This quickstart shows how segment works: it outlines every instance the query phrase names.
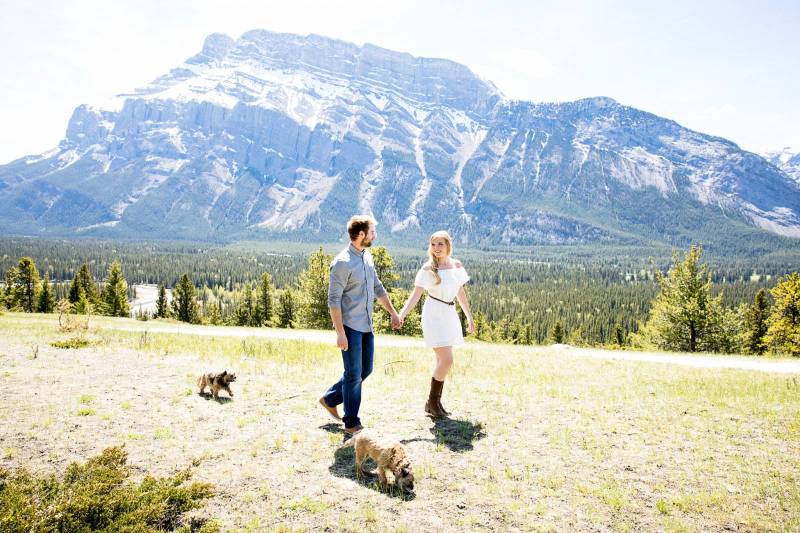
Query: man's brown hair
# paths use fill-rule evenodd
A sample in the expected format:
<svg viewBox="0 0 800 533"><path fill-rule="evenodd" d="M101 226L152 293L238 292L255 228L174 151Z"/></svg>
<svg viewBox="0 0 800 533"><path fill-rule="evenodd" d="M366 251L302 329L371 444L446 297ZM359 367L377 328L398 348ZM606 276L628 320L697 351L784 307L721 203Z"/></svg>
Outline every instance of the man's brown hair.
<svg viewBox="0 0 800 533"><path fill-rule="evenodd" d="M366 235L368 232L370 224L377 225L376 219L368 215L353 215L347 225L347 230L351 241L354 241L358 236L361 231Z"/></svg>

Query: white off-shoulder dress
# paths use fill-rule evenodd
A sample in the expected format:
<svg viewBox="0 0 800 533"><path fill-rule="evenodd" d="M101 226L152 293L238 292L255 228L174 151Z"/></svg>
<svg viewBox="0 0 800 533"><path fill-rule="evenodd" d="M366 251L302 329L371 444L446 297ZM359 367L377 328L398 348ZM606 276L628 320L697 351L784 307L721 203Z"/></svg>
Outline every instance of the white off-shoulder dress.
<svg viewBox="0 0 800 533"><path fill-rule="evenodd" d="M456 296L460 288L469 281L469 277L463 266L438 270L442 282L437 285L433 272L423 268L418 271L414 282L415 286L424 288L432 298L426 298L422 311L422 327L424 340L427 347L433 348L438 347L459 345L464 343L461 325L456 310ZM434 298L447 302L454 302L454 306L435 300Z"/></svg>

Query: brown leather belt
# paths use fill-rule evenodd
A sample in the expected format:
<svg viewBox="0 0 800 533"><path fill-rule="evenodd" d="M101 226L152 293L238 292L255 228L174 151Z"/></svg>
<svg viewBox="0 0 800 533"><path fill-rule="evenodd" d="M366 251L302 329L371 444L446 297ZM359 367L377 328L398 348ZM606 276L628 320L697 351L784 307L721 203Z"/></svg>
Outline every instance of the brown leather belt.
<svg viewBox="0 0 800 533"><path fill-rule="evenodd" d="M444 304L452 306L456 303L454 301L448 302L437 298L429 294L426 296Z"/></svg>

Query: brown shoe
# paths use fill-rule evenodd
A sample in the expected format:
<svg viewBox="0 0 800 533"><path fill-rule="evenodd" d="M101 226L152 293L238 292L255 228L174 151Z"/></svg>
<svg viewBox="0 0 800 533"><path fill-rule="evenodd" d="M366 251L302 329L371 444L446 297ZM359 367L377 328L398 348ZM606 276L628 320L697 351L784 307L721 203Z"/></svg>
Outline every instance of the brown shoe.
<svg viewBox="0 0 800 533"><path fill-rule="evenodd" d="M425 411L430 415L435 418L443 417L447 416L447 412L441 408L440 399L444 382L431 378L431 386L428 399L425 406Z"/></svg>
<svg viewBox="0 0 800 533"><path fill-rule="evenodd" d="M328 405L325 401L324 397L321 397L319 400L320 405L336 420L341 421L341 417L339 415L337 407L332 407Z"/></svg>
<svg viewBox="0 0 800 533"><path fill-rule="evenodd" d="M345 427L345 433L349 434L350 435L354 435L360 431L363 430L363 426L359 424L353 427Z"/></svg>

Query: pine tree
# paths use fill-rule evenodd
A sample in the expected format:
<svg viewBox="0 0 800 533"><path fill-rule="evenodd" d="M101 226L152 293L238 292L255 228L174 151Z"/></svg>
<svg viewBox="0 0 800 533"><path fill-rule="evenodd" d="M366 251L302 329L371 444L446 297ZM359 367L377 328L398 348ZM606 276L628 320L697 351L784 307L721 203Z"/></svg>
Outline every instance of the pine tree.
<svg viewBox="0 0 800 533"><path fill-rule="evenodd" d="M794 272L781 279L777 285L770 292L775 300L767 322L767 331L764 342L767 346L771 346L774 351L800 357L800 273Z"/></svg>
<svg viewBox="0 0 800 533"><path fill-rule="evenodd" d="M641 333L647 337L658 348L669 350L694 352L701 351L716 351L726 344L728 331L722 327L724 317L721 301L723 296L711 297L712 281L707 265L699 263L702 253L702 246L693 246L680 261L677 254L673 252L673 263L666 276L659 272L655 274L661 290L652 304L648 320Z"/></svg>
<svg viewBox="0 0 800 533"><path fill-rule="evenodd" d="M204 312L204 322L213 325L219 325L223 323L222 318L222 314L221 303L217 302L215 303L210 303L203 308Z"/></svg>
<svg viewBox="0 0 800 533"><path fill-rule="evenodd" d="M285 328L293 328L295 323L296 307L294 294L291 289L287 288L281 292L278 302L277 317L278 327Z"/></svg>
<svg viewBox="0 0 800 533"><path fill-rule="evenodd" d="M89 269L88 264L84 263L75 275L70 288L69 297L69 301L74 304L78 303L81 297L81 291L85 299L93 305L97 305L100 299L98 290L92 274Z"/></svg>
<svg viewBox="0 0 800 533"><path fill-rule="evenodd" d="M259 318L259 325L270 325L274 314L273 305L274 287L272 278L268 272L262 273L258 293L257 309Z"/></svg>
<svg viewBox="0 0 800 533"><path fill-rule="evenodd" d="M623 346L625 343L625 339L624 332L621 325L617 324L614 327L614 331L613 336L615 343L619 346Z"/></svg>
<svg viewBox="0 0 800 533"><path fill-rule="evenodd" d="M743 314L742 335L742 343L746 352L752 354L762 355L766 349L764 339L767 333L767 320L769 316L769 303L767 299L765 290L762 287L756 294L753 304L746 307Z"/></svg>
<svg viewBox="0 0 800 533"><path fill-rule="evenodd" d="M46 272L39 295L37 303L37 312L44 313L50 313L54 312L56 303L55 299L49 280L49 272Z"/></svg>
<svg viewBox="0 0 800 533"><path fill-rule="evenodd" d="M85 293L81 285L80 279L76 274L71 282L67 300L73 305L77 303Z"/></svg>
<svg viewBox="0 0 800 533"><path fill-rule="evenodd" d="M166 318L170 316L170 312L167 299L166 292L164 285L160 283L158 290L158 297L156 303L156 309L155 318Z"/></svg>
<svg viewBox="0 0 800 533"><path fill-rule="evenodd" d="M321 246L318 251L309 256L308 269L302 272L299 277L298 318L302 327L316 329L329 329L333 327L327 304L328 289L330 274L329 266L333 257L323 252Z"/></svg>
<svg viewBox="0 0 800 533"><path fill-rule="evenodd" d="M6 300L11 302L10 308L18 308L25 312L32 312L36 311L38 304L37 298L39 290L40 282L39 274L34 262L30 257L23 257L19 261L10 280L10 284L7 288L7 292L11 297Z"/></svg>
<svg viewBox="0 0 800 533"><path fill-rule="evenodd" d="M122 273L121 266L118 261L113 261L109 268L108 277L102 291L101 298L102 311L104 315L120 317L128 317L130 313L127 296L128 285Z"/></svg>
<svg viewBox="0 0 800 533"><path fill-rule="evenodd" d="M2 295L2 304L8 309L13 310L17 308L17 301L15 287L15 281L17 278L17 270L16 266L13 266L6 271L4 285Z"/></svg>
<svg viewBox="0 0 800 533"><path fill-rule="evenodd" d="M187 273L183 273L172 293L172 313L175 318L181 321L195 324L199 322L200 317L199 306L196 300L196 290Z"/></svg>
<svg viewBox="0 0 800 533"><path fill-rule="evenodd" d="M393 259L386 248L382 246L379 246L371 249L371 254L376 272L379 279L388 293L397 287L400 277L395 271L395 263Z"/></svg>
<svg viewBox="0 0 800 533"><path fill-rule="evenodd" d="M557 321L554 326L551 333L550 337L552 342L556 344L560 344L563 343L564 337L563 329L560 321Z"/></svg>
<svg viewBox="0 0 800 533"><path fill-rule="evenodd" d="M250 285L245 285L242 292L243 294L243 298L236 310L235 324L238 326L252 326L257 325L258 319L253 299L253 291Z"/></svg>

